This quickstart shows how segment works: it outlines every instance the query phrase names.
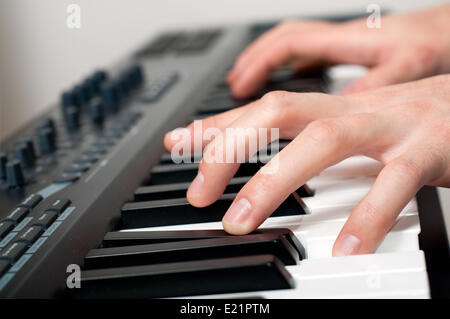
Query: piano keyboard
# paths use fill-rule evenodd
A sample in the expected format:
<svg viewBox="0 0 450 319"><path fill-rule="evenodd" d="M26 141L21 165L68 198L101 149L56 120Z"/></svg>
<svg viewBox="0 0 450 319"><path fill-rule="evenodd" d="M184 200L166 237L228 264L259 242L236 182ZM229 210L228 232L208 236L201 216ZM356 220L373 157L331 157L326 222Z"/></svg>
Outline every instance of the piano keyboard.
<svg viewBox="0 0 450 319"><path fill-rule="evenodd" d="M238 191L261 166L258 162L243 164L221 198L206 209L193 207L186 201L186 190L197 172L197 163L175 164L170 161L170 154L166 153L160 157L160 163L152 168L149 179L134 192L134 200L122 205L120 225L116 231L107 233L100 247L89 252L85 258L81 284L82 289L74 292L73 297L82 298L164 297L271 298L426 298L430 296L424 255L419 246L420 225L416 200L410 201L398 218L396 223L374 254L331 258L333 243L351 211L369 190L382 166L379 162L362 156L354 156L325 170L292 195L264 222L256 233L244 236L230 236L223 231L221 219Z"/></svg>
<svg viewBox="0 0 450 319"><path fill-rule="evenodd" d="M206 208L191 207L186 198L186 191L197 172L198 162L176 164L162 146L165 132L199 119L240 106L273 90L334 93L333 88L341 81L334 71L298 75L284 68L275 73L265 88L251 100L235 100L224 80L224 76L237 55L245 45L272 25L245 26L208 30L166 33L108 70L99 70L63 95L61 102L48 113L2 145L0 180L0 202L5 212L0 221L0 296L10 298L239 298L428 298L448 295L448 244L437 197L434 188L424 188L404 208L393 227L373 254L342 257L331 257L333 243L351 211L369 190L383 164L364 156L354 156L324 170L290 195L254 233L234 237L223 231L221 219L239 190L263 165L258 162L243 163L219 200ZM79 278L79 288L67 285L70 278ZM78 277L69 269L82 267ZM40 150L31 156L36 140ZM280 141L280 149L290 142Z"/></svg>
<svg viewBox="0 0 450 319"><path fill-rule="evenodd" d="M257 234L246 236L228 236L223 232L221 221L177 224L153 227L125 228L106 234L103 248L92 250L85 259L86 270L84 274L92 289L88 296L105 296L96 290L103 287L92 282L102 282L102 277L129 276L144 265L158 269L180 265L182 274L177 274L177 285L184 287L158 293L144 289L139 297L181 297L199 294L200 298L208 297L229 298L429 298L429 290L425 259L418 242L420 226L416 201L412 200L403 210L396 223L374 254L331 258L332 245L351 210L367 191L375 177L355 175L351 168L365 166L368 172L376 173L379 164L363 157L354 157L332 167L311 180L310 186L314 193L313 197L303 197L306 213L300 205L284 212L287 216L271 217L264 222ZM278 285L273 289L273 278L266 278L267 274L248 273L248 269L241 269L242 275L233 274L235 285L231 289L228 283L221 282L222 278L212 278L218 281L208 290L209 283L203 292L191 284L199 284L197 275L186 270L191 265L199 270L217 258L222 258L224 264L234 259L240 263L254 254L258 256L269 254L276 257L281 265ZM109 280L107 297L123 297L128 295L121 283ZM152 278L129 287L134 290L137 285L152 285ZM276 231L281 231L291 239L283 243ZM242 283L235 280L246 276L246 287L240 287ZM153 209L141 210L141 214L153 214ZM129 202L122 208L122 216L127 213ZM174 212L160 208L163 213L170 214ZM209 208L205 208L205 213L215 213ZM279 245L275 250L268 242ZM258 281L258 288L252 285L252 281ZM297 252L286 255L289 249ZM350 161L358 165L349 165Z"/></svg>

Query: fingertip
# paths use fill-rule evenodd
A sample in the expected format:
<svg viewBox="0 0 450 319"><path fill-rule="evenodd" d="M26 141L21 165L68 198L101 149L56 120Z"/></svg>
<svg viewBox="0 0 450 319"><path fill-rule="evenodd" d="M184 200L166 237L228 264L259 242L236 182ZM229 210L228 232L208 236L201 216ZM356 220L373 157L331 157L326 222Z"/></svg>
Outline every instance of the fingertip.
<svg viewBox="0 0 450 319"><path fill-rule="evenodd" d="M254 229L251 218L252 210L252 206L250 202L245 198L243 197L238 200L232 203L222 220L223 227L228 233L236 235L241 235L251 233Z"/></svg>
<svg viewBox="0 0 450 319"><path fill-rule="evenodd" d="M232 95L236 98L239 99L247 98L249 96L249 92L246 91L245 88L241 87L243 86L238 84L233 84L231 88Z"/></svg>
<svg viewBox="0 0 450 319"><path fill-rule="evenodd" d="M215 202L216 199L209 196L205 190L205 178L202 172L200 170L197 175L191 184L187 191L186 196L188 201L191 205L199 208L208 206Z"/></svg>
<svg viewBox="0 0 450 319"><path fill-rule="evenodd" d="M174 140L174 137L172 133L174 131L170 131L165 134L163 142L165 147L168 151L171 151L174 145L178 140Z"/></svg>
<svg viewBox="0 0 450 319"><path fill-rule="evenodd" d="M235 77L235 73L233 68L227 75L226 80L226 81L230 86L233 81L234 81Z"/></svg>
<svg viewBox="0 0 450 319"><path fill-rule="evenodd" d="M354 255L358 254L360 250L361 246L361 240L357 237L354 235L350 234L340 235L336 241L333 247L332 254L335 257Z"/></svg>
<svg viewBox="0 0 450 319"><path fill-rule="evenodd" d="M245 223L241 224L229 223L224 219L223 218L222 223L223 227L226 232L232 235L245 235L250 233L254 230L249 224Z"/></svg>

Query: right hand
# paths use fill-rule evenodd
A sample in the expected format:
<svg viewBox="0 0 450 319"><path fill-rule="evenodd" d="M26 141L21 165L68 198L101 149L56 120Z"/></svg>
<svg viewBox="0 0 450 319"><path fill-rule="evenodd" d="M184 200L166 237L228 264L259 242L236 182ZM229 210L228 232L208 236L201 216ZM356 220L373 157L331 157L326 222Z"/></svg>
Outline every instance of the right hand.
<svg viewBox="0 0 450 319"><path fill-rule="evenodd" d="M360 64L370 68L369 72L349 86L343 93L352 93L372 88L404 82L443 73L450 72L450 38L447 33L450 16L450 4L424 11L401 15L381 16L381 28L368 28L365 18L342 23L333 23L321 21L289 21L282 23L266 33L244 50L237 60L227 79L234 96L240 98L248 97L254 94L262 87L272 71L284 64L289 64L298 71L321 65L346 64Z"/></svg>

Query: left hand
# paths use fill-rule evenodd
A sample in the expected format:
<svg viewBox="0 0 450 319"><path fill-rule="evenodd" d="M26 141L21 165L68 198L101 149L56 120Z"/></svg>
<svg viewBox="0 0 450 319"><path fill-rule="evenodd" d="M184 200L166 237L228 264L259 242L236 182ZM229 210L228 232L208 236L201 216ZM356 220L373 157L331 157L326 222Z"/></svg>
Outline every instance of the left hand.
<svg viewBox="0 0 450 319"><path fill-rule="evenodd" d="M223 219L223 225L226 231L233 234L246 234L256 229L293 191L326 168L352 155L362 154L378 160L385 164L370 191L354 209L340 233L333 248L333 255L365 254L373 252L393 225L399 213L424 184L450 187L450 75L446 75L344 96L337 96L315 93L292 93L280 91L269 93L259 100L250 104L203 120L203 129L216 127L221 130L224 143L218 143L217 136L213 141L203 140L205 154L222 146L224 151L234 141L227 141L225 128L279 128L280 139L293 139L291 143L275 156L267 165L278 159L279 166L276 174L264 174L260 171L241 189ZM202 207L209 205L218 199L239 167L239 163L212 163L202 160L199 166L199 173L188 190L187 197L192 205ZM165 139L166 148L171 151L177 142L169 132ZM193 124L188 127L193 137Z"/></svg>

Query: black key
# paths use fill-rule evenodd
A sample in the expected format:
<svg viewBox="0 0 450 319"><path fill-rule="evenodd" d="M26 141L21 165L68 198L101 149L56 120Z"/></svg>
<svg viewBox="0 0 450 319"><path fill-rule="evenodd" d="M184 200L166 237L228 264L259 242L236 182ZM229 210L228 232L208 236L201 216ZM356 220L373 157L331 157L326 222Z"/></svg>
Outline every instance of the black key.
<svg viewBox="0 0 450 319"><path fill-rule="evenodd" d="M129 246L121 247L103 248L91 250L85 258L84 263L86 269L96 269L100 268L133 266L147 264L182 262L215 258L221 258L245 256L264 254L270 254L274 255L286 265L295 265L300 259L297 252L285 238L279 234L256 234L254 235L235 236L164 243Z"/></svg>
<svg viewBox="0 0 450 319"><path fill-rule="evenodd" d="M202 157L202 155L200 154L196 154L193 156L179 156L180 160L181 158L182 163L199 163ZM160 164L175 164L175 163L172 158L172 154L168 152L165 152L160 158Z"/></svg>
<svg viewBox="0 0 450 319"><path fill-rule="evenodd" d="M25 216L29 214L30 210L28 208L22 207L17 207L8 215L4 218L4 220L13 221L11 222L17 223L21 221Z"/></svg>
<svg viewBox="0 0 450 319"><path fill-rule="evenodd" d="M62 183L71 183L77 181L80 177L80 173L70 174L65 173L61 175L53 180L53 183L59 184Z"/></svg>
<svg viewBox="0 0 450 319"><path fill-rule="evenodd" d="M140 187L136 190L134 194L136 201L149 200L157 200L166 199L181 198L186 197L187 190L191 183L190 182L186 183L178 183L146 186ZM251 177L238 177L232 179L227 187L224 192L226 194L233 193L237 193L245 184Z"/></svg>
<svg viewBox="0 0 450 319"><path fill-rule="evenodd" d="M197 174L198 168L198 163L191 163L187 164L175 164L159 165L154 167L151 172L150 179L150 185L166 184L173 183L191 182L195 178ZM239 168L234 177L252 176L259 170L263 163L250 163L242 163Z"/></svg>
<svg viewBox="0 0 450 319"><path fill-rule="evenodd" d="M74 160L73 165L78 165L82 166L86 165L91 166L98 160L94 159L88 158L83 157L76 160Z"/></svg>
<svg viewBox="0 0 450 319"><path fill-rule="evenodd" d="M16 261L17 261L19 257L23 254L28 247L27 244L19 242L14 242L13 244L2 251L0 255L0 260L5 260L12 264Z"/></svg>
<svg viewBox="0 0 450 319"><path fill-rule="evenodd" d="M186 198L182 198L152 201L135 202L127 203L122 207L122 222L124 228L135 228L199 223L220 221L234 199L236 194L224 194L217 201L208 207L200 208L192 206L189 204ZM298 195L291 195L273 212L272 216L285 216L305 214L305 207Z"/></svg>
<svg viewBox="0 0 450 319"><path fill-rule="evenodd" d="M257 256L228 258L176 263L93 270L81 271L81 288L69 290L70 297L77 298L153 298L172 297L226 293L294 288L293 279L283 265L274 255L259 255Z"/></svg>
<svg viewBox="0 0 450 319"><path fill-rule="evenodd" d="M79 165L76 167L70 167L64 170L64 173L68 175L78 175L78 174L86 172L89 168L89 166L87 165Z"/></svg>
<svg viewBox="0 0 450 319"><path fill-rule="evenodd" d="M23 207L30 209L31 209L37 206L43 199L43 198L41 195L37 194L31 194L18 206Z"/></svg>
<svg viewBox="0 0 450 319"><path fill-rule="evenodd" d="M15 223L11 221L1 221L0 224L0 238L4 238L14 227L14 225Z"/></svg>
<svg viewBox="0 0 450 319"><path fill-rule="evenodd" d="M161 243L177 241L200 239L217 238L228 237L233 236L222 230L190 230L182 231L178 230L176 231L142 231L122 232L118 231L112 232L108 232L105 236L102 243L102 248L140 245Z"/></svg>
<svg viewBox="0 0 450 319"><path fill-rule="evenodd" d="M70 168L77 170L80 172L83 172L88 170L92 165L93 164L85 164L81 165L79 164L73 163Z"/></svg>
<svg viewBox="0 0 450 319"><path fill-rule="evenodd" d="M48 211L54 211L59 214L60 214L70 205L71 201L68 199L57 199L45 210Z"/></svg>
<svg viewBox="0 0 450 319"><path fill-rule="evenodd" d="M207 99L203 101L197 113L199 115L203 115L207 114L208 115L220 113L224 112L229 110L246 104L246 103L235 99L231 97L231 98L224 97L219 99L215 98L211 99Z"/></svg>
<svg viewBox="0 0 450 319"><path fill-rule="evenodd" d="M162 243L177 241L217 238L234 237L223 230L177 230L175 231L144 231L122 232L118 231L114 232L108 232L105 237L102 243L102 248L129 246ZM293 234L291 230L284 228L260 228L250 234L277 234L282 236L296 249L300 256L304 256L305 254L304 248Z"/></svg>
<svg viewBox="0 0 450 319"><path fill-rule="evenodd" d="M9 269L10 265L9 261L5 260L0 260L0 277Z"/></svg>
<svg viewBox="0 0 450 319"><path fill-rule="evenodd" d="M54 211L45 211L45 212L41 214L39 218L31 225L34 226L39 226L44 228L48 228L53 222L53 221L57 219L58 215L58 213Z"/></svg>
<svg viewBox="0 0 450 319"><path fill-rule="evenodd" d="M30 245L36 241L39 236L43 233L43 229L41 227L37 226L33 226L29 228L28 228L25 232L21 234L17 240L19 242L23 242L27 244L28 245Z"/></svg>

